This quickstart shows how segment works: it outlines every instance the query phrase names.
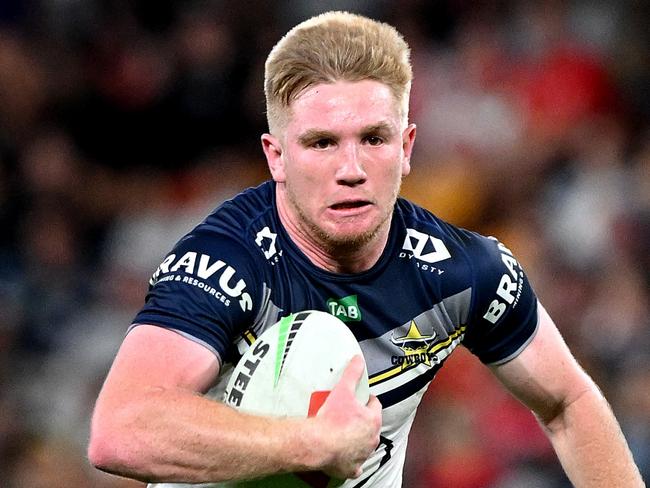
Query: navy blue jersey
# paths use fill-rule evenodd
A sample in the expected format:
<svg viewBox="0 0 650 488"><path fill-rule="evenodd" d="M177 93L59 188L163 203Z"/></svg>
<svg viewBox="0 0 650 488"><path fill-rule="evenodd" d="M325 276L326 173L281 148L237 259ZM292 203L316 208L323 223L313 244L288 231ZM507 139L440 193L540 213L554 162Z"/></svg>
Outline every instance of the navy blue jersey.
<svg viewBox="0 0 650 488"><path fill-rule="evenodd" d="M135 318L134 324L153 324L172 329L210 349L219 358L224 376L218 384L225 385L230 367L263 331L285 315L307 309L327 311L342 319L358 339L367 364L372 393L378 397L383 407L382 444L364 466L364 475L344 486L400 486L408 433L423 392L452 351L461 343L486 364L499 364L515 357L532 339L538 322L536 297L522 269L510 251L496 240L448 224L421 207L401 198L396 202L388 242L378 262L369 270L353 274L331 273L315 266L294 244L280 223L275 204L275 184L269 181L222 204L198 226L178 242L153 275L145 305Z"/></svg>

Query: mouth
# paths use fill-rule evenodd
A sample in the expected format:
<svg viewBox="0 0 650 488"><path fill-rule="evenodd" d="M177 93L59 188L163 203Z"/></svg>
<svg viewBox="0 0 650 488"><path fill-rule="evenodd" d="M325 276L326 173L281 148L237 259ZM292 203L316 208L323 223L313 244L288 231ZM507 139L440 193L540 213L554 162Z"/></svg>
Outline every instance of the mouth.
<svg viewBox="0 0 650 488"><path fill-rule="evenodd" d="M368 213L373 207L373 203L368 200L358 199L350 200L337 201L328 207L331 217L338 219L355 219L360 218Z"/></svg>
<svg viewBox="0 0 650 488"><path fill-rule="evenodd" d="M371 202L363 200L352 200L350 201L339 202L330 206L331 210L341 211L359 209L371 205Z"/></svg>

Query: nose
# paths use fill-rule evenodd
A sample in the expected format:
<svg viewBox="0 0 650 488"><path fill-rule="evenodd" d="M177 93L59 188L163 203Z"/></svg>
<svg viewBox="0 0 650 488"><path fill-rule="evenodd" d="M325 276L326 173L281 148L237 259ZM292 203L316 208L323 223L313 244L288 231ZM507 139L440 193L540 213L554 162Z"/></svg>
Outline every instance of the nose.
<svg viewBox="0 0 650 488"><path fill-rule="evenodd" d="M341 159L336 174L337 183L345 185L356 185L365 182L367 178L367 175L361 162L359 155L359 147L355 144L348 144L341 153Z"/></svg>

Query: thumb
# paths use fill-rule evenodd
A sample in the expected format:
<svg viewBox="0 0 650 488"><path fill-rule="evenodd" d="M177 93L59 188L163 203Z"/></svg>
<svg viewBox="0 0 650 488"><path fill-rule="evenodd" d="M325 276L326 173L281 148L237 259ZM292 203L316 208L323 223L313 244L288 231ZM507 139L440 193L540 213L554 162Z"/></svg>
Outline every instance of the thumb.
<svg viewBox="0 0 650 488"><path fill-rule="evenodd" d="M346 367L336 388L342 388L350 391L354 391L362 376L365 369L365 361L361 355L357 354L350 361Z"/></svg>

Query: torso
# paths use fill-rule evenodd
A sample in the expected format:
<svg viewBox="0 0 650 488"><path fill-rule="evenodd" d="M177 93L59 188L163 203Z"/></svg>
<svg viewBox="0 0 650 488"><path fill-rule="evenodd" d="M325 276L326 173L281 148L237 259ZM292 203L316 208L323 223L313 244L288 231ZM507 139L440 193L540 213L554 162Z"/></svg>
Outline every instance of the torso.
<svg viewBox="0 0 650 488"><path fill-rule="evenodd" d="M348 481L344 486L400 486L408 433L418 405L429 383L458 344L464 343L485 362L502 362L517 354L533 336L536 325L536 299L522 271L508 250L493 240L446 224L428 212L400 198L396 205L388 242L379 260L367 271L351 275L333 274L314 266L289 238L281 225L273 204L273 183L267 183L222 205L177 246L167 264L155 274L147 304L134 322L159 324L179 331L214 351L222 362L222 377L212 394L217 396L228 380L230 367L261 333L286 314L309 309L328 311L345 322L360 343L368 368L371 392L379 398L384 408L380 447L364 466L362 478ZM210 315L211 319L202 324L196 317ZM196 309L192 317L182 318L187 311ZM181 295L181 303L168 299Z"/></svg>

